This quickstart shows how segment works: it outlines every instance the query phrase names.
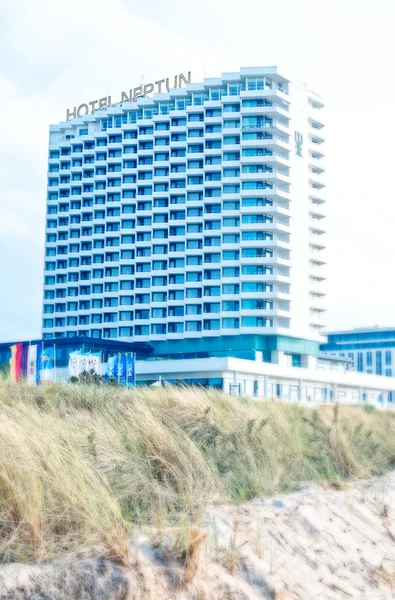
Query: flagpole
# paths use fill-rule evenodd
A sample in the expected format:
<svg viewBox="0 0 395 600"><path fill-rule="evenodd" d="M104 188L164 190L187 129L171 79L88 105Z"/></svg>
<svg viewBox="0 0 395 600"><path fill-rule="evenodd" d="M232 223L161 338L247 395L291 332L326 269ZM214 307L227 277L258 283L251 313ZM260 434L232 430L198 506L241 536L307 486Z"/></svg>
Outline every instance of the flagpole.
<svg viewBox="0 0 395 600"><path fill-rule="evenodd" d="M29 375L30 373L30 366L29 362L31 358L31 352L32 340L30 340L29 343L29 347L27 355L27 359L26 374L26 383L28 383L30 379Z"/></svg>
<svg viewBox="0 0 395 600"><path fill-rule="evenodd" d="M118 353L118 357L117 372L118 383L120 383L120 372L119 365L120 357L120 353Z"/></svg>
<svg viewBox="0 0 395 600"><path fill-rule="evenodd" d="M125 375L126 377L126 387L128 387L128 354L130 353L126 353L126 366L125 364L126 371Z"/></svg>
<svg viewBox="0 0 395 600"><path fill-rule="evenodd" d="M136 353L133 353L134 362L133 366L134 368L133 367L134 383L134 387L136 387Z"/></svg>
<svg viewBox="0 0 395 600"><path fill-rule="evenodd" d="M54 349L54 381L56 384L56 346L55 344L53 345Z"/></svg>
<svg viewBox="0 0 395 600"><path fill-rule="evenodd" d="M42 361L44 354L44 340L42 340L42 345L41 343L42 349L39 366L40 370L40 383L42 382L41 379L41 374L42 368L41 370L42 365Z"/></svg>

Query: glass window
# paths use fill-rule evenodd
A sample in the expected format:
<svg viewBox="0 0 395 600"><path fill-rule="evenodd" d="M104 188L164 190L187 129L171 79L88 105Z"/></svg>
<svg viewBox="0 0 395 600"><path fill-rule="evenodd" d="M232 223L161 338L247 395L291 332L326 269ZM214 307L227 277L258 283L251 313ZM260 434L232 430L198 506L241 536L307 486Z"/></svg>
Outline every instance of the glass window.
<svg viewBox="0 0 395 600"><path fill-rule="evenodd" d="M197 332L202 330L202 325L201 321L186 321L185 326L185 330L189 332Z"/></svg>
<svg viewBox="0 0 395 600"><path fill-rule="evenodd" d="M223 318L222 321L222 328L227 329L238 329L239 327L239 319L237 318Z"/></svg>
<svg viewBox="0 0 395 600"><path fill-rule="evenodd" d="M380 351L376 351L376 374L378 375L382 375L382 352Z"/></svg>

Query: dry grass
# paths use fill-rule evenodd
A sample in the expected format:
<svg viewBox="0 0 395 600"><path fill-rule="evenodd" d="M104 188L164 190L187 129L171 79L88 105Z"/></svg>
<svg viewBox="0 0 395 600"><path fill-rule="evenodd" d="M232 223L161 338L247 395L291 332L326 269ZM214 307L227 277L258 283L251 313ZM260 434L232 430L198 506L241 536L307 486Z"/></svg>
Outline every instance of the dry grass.
<svg viewBox="0 0 395 600"><path fill-rule="evenodd" d="M134 391L106 387L60 385L36 388L0 383L0 557L4 560L33 560L101 545L105 553L123 564L128 562L126 539L135 522L177 526L182 518L190 524L190 548L194 547L194 529L208 503L222 500L243 501L259 495L293 489L306 479L335 481L381 474L395 463L395 415L347 407L339 409L323 407L315 411L273 402L261 403L231 398L213 390L205 392L195 388L141 388Z"/></svg>

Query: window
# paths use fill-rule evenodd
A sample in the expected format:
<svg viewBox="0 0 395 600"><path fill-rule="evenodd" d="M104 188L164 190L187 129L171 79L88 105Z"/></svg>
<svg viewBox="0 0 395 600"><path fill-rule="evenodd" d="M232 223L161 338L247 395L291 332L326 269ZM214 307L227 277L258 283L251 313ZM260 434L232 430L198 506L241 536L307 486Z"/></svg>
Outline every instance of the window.
<svg viewBox="0 0 395 600"><path fill-rule="evenodd" d="M382 352L380 351L376 351L376 374L378 375L382 375Z"/></svg>
<svg viewBox="0 0 395 600"><path fill-rule="evenodd" d="M182 274L170 274L169 277L169 284L173 284L177 285L185 283L184 282L184 275Z"/></svg>
<svg viewBox="0 0 395 600"><path fill-rule="evenodd" d="M197 332L202 330L202 325L201 321L186 321L185 326L185 331L190 332Z"/></svg>
<svg viewBox="0 0 395 600"><path fill-rule="evenodd" d="M185 266L185 262L184 258L171 258L169 261L169 268L182 268Z"/></svg>
<svg viewBox="0 0 395 600"><path fill-rule="evenodd" d="M240 136L238 135L224 135L224 145L230 145L239 144L240 142Z"/></svg>
<svg viewBox="0 0 395 600"><path fill-rule="evenodd" d="M186 298L201 298L202 296L202 292L201 288L187 288L186 293Z"/></svg>
<svg viewBox="0 0 395 600"><path fill-rule="evenodd" d="M230 295L239 294L239 290L240 288L239 284L223 284L222 287L222 294L225 295Z"/></svg>
<svg viewBox="0 0 395 600"><path fill-rule="evenodd" d="M266 222L271 223L273 222L273 217L269 215L263 214L249 214L251 215L245 214L247 215L242 215L242 223L245 224L266 223Z"/></svg>
<svg viewBox="0 0 395 600"><path fill-rule="evenodd" d="M223 210L239 210L240 208L240 202L238 201L224 201L223 204Z"/></svg>
<svg viewBox="0 0 395 600"><path fill-rule="evenodd" d="M211 320L204 320L203 323L203 328L205 331L212 330L219 330L220 328L220 319L213 319Z"/></svg>
<svg viewBox="0 0 395 600"><path fill-rule="evenodd" d="M138 304L149 304L150 300L150 295L148 294L136 294L135 299L135 303Z"/></svg>
<svg viewBox="0 0 395 600"><path fill-rule="evenodd" d="M202 122L204 119L204 114L201 112L197 112L195 113L190 113L188 116L188 121L191 122Z"/></svg>
<svg viewBox="0 0 395 600"><path fill-rule="evenodd" d="M203 231L203 225L200 223L190 223L188 224L187 225L187 233L199 233Z"/></svg>
<svg viewBox="0 0 395 600"><path fill-rule="evenodd" d="M154 276L156 277L152 277L152 286L166 286L167 284L167 277L163 276Z"/></svg>
<svg viewBox="0 0 395 600"><path fill-rule="evenodd" d="M267 240L265 239L271 240L273 239L273 235L272 233L261 230L257 231L250 231L242 232L242 240L251 241L259 240L260 241Z"/></svg>
<svg viewBox="0 0 395 600"><path fill-rule="evenodd" d="M173 253L174 252L184 252L185 250L185 243L183 242L171 242L169 245L169 252Z"/></svg>
<svg viewBox="0 0 395 600"><path fill-rule="evenodd" d="M220 290L220 286L205 286L204 289L204 296L220 296L221 291Z"/></svg>
<svg viewBox="0 0 395 600"><path fill-rule="evenodd" d="M245 258L258 258L271 257L273 256L273 252L271 249L263 248L246 248L242 249L242 257Z"/></svg>
<svg viewBox="0 0 395 600"><path fill-rule="evenodd" d="M223 105L223 112L239 112L240 110L240 103L228 103ZM240 93L240 84L229 84L229 95L236 95Z"/></svg>
<svg viewBox="0 0 395 600"><path fill-rule="evenodd" d="M238 227L240 223L240 221L239 217L224 217L223 220L223 226L226 227Z"/></svg>
<svg viewBox="0 0 395 600"><path fill-rule="evenodd" d="M391 366L392 362L392 354L390 350L386 350L388 351L385 351L385 365L387 366Z"/></svg>
<svg viewBox="0 0 395 600"><path fill-rule="evenodd" d="M261 328L266 327L272 327L273 325L273 320L269 318L261 317L242 317L242 326L245 327L249 327L253 328L257 327Z"/></svg>
<svg viewBox="0 0 395 600"><path fill-rule="evenodd" d="M151 333L153 334L157 334L161 335L166 334L166 324L152 324L151 327Z"/></svg>
<svg viewBox="0 0 395 600"><path fill-rule="evenodd" d="M237 318L223 318L222 321L222 328L227 329L239 329L239 319Z"/></svg>
<svg viewBox="0 0 395 600"><path fill-rule="evenodd" d="M240 273L240 271L239 267L223 267L222 272L222 276L225 277L239 277Z"/></svg>
<svg viewBox="0 0 395 600"><path fill-rule="evenodd" d="M203 211L202 207L194 207L192 208L188 208L187 211L187 216L190 217L198 217L203 215Z"/></svg>
<svg viewBox="0 0 395 600"><path fill-rule="evenodd" d="M166 308L152 308L151 311L151 317L154 318L166 318ZM169 314L170 316L170 312L169 310Z"/></svg>
<svg viewBox="0 0 395 600"><path fill-rule="evenodd" d="M166 292L153 292L152 295L152 302L166 302L167 300L167 296Z"/></svg>
<svg viewBox="0 0 395 600"><path fill-rule="evenodd" d="M184 307L182 306L169 306L168 313L169 317L180 317L184 316Z"/></svg>
<svg viewBox="0 0 395 600"><path fill-rule="evenodd" d="M183 300L184 298L184 290L170 290L169 293L169 300Z"/></svg>
<svg viewBox="0 0 395 600"><path fill-rule="evenodd" d="M223 261L224 260L239 260L239 251L237 250L224 250L222 254Z"/></svg>
<svg viewBox="0 0 395 600"><path fill-rule="evenodd" d="M206 313L219 313L220 311L220 304L219 302L217 303L204 303L203 306L203 312Z"/></svg>
<svg viewBox="0 0 395 600"><path fill-rule="evenodd" d="M173 322L169 322L168 325L168 333L182 333L184 330L184 323Z"/></svg>
<svg viewBox="0 0 395 600"><path fill-rule="evenodd" d="M186 273L186 282L197 282L202 281L202 273L200 272L195 272L191 271Z"/></svg>
<svg viewBox="0 0 395 600"><path fill-rule="evenodd" d="M240 120L238 119L228 119L224 120L224 128L240 128Z"/></svg>
<svg viewBox="0 0 395 600"><path fill-rule="evenodd" d="M136 325L134 329L135 335L136 336L148 336L149 334L149 325Z"/></svg>
<svg viewBox="0 0 395 600"><path fill-rule="evenodd" d="M273 309L273 303L272 301L251 299L243 299L241 304L241 308L244 310L269 310Z"/></svg>

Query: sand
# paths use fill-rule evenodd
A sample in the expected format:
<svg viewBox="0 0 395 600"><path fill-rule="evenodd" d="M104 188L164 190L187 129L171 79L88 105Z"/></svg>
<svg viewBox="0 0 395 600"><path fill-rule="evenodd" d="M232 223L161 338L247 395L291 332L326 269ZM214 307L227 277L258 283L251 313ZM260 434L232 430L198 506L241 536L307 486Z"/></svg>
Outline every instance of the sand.
<svg viewBox="0 0 395 600"><path fill-rule="evenodd" d="M199 553L192 556L185 568L178 541L185 532L160 528L137 530L130 542L131 569L125 571L107 561L88 559L77 564L71 559L49 565L31 566L11 565L0 567L0 599L31 600L101 599L138 600L239 600L265 598L280 600L356 599L363 600L386 600L395 597L395 473L383 478L342 485L342 489L324 488L315 484L306 484L297 492L272 498L264 498L240 505L212 506L197 529ZM81 581L78 588L72 583L75 571ZM59 583L60 570L69 575Z"/></svg>

